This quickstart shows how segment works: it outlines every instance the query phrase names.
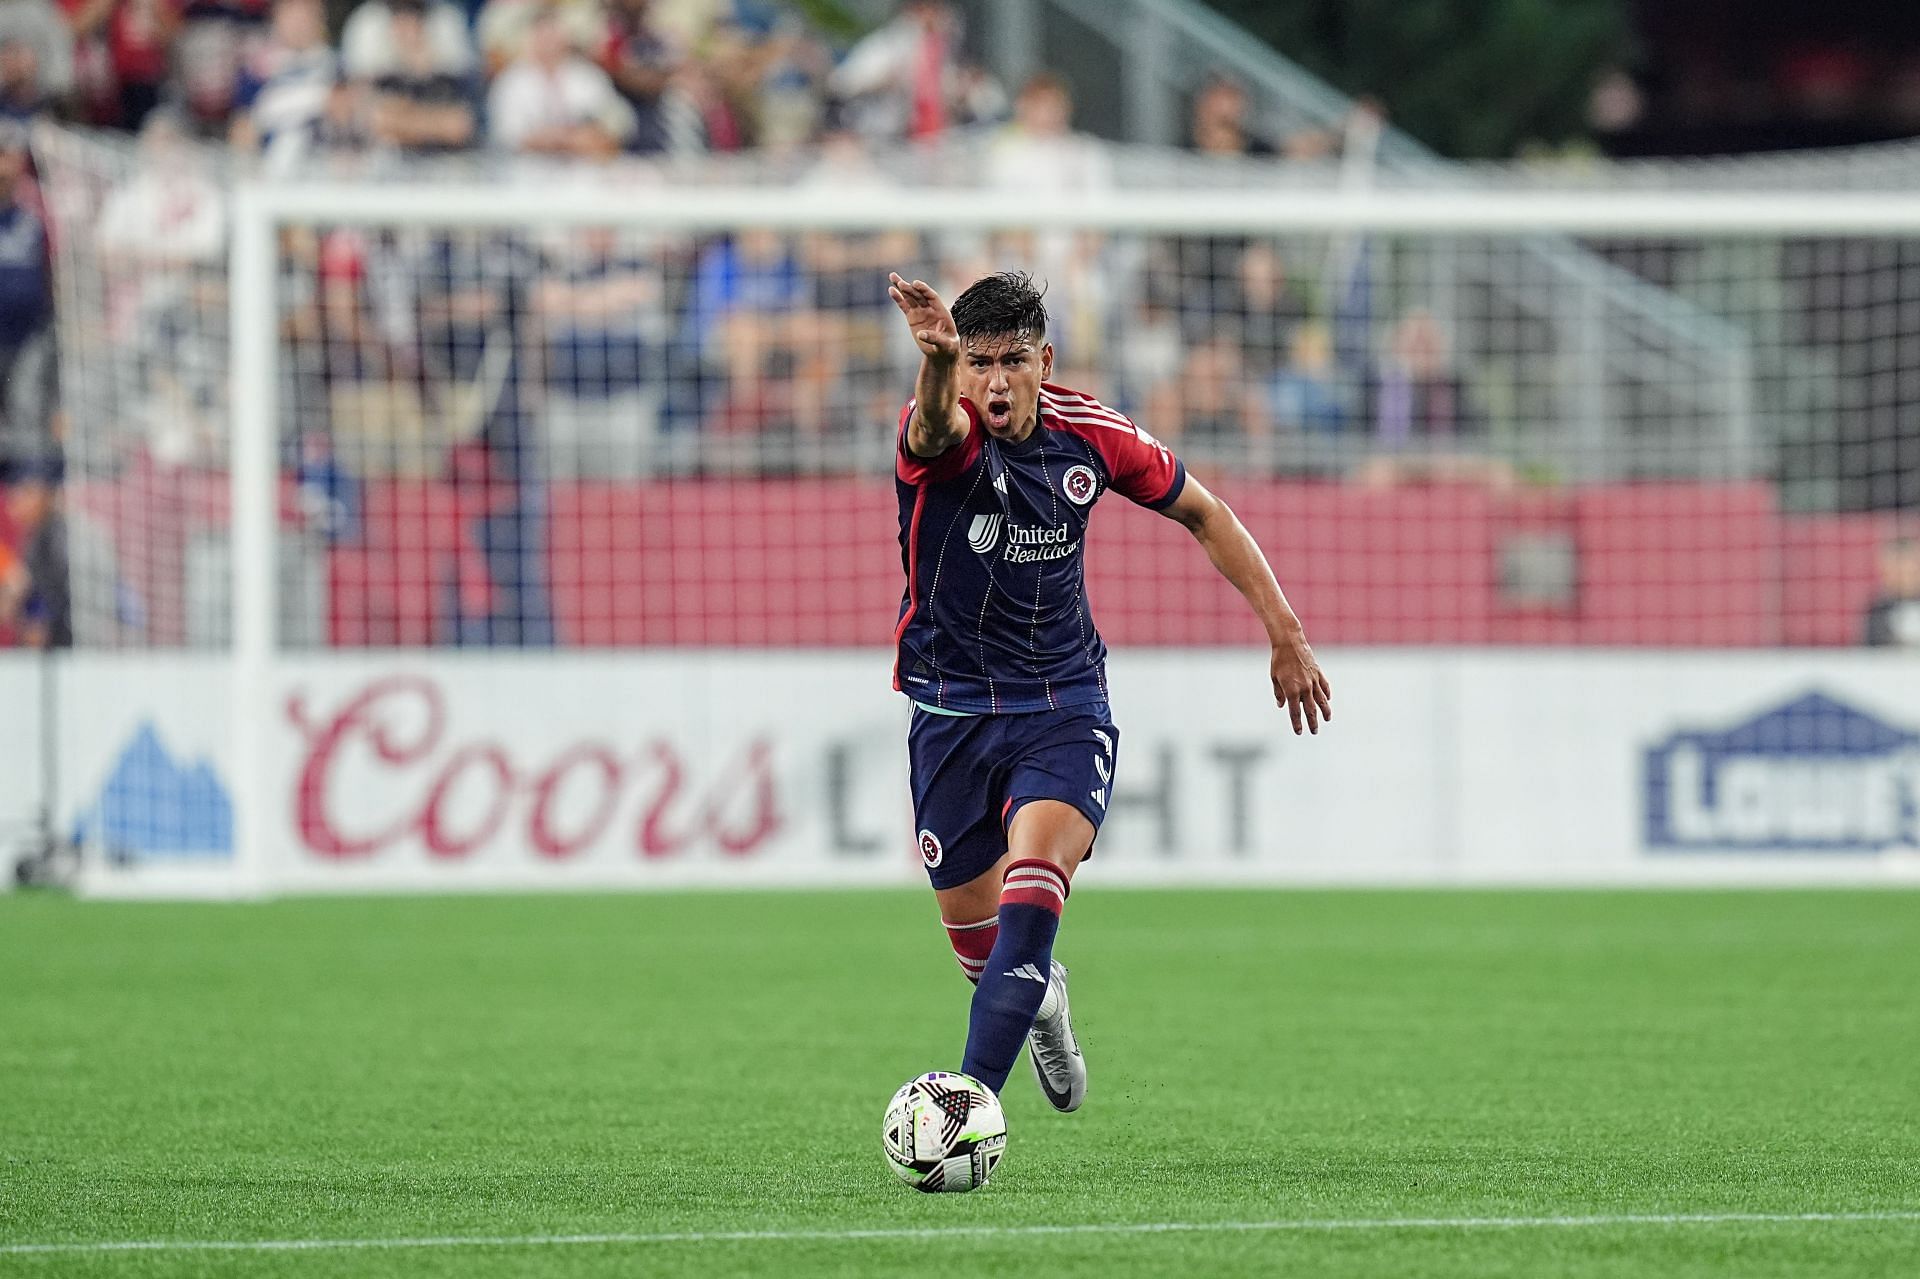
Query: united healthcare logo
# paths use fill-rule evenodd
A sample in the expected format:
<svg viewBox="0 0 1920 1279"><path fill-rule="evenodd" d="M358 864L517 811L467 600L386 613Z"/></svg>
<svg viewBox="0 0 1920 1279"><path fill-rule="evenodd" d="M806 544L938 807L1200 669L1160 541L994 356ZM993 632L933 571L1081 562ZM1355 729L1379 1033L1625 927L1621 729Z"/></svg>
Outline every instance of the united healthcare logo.
<svg viewBox="0 0 1920 1279"><path fill-rule="evenodd" d="M1882 720L1816 691L1722 730L1681 730L1645 751L1643 761L1646 848L1660 853L1731 852L1859 854L1920 845L1920 733Z"/></svg>

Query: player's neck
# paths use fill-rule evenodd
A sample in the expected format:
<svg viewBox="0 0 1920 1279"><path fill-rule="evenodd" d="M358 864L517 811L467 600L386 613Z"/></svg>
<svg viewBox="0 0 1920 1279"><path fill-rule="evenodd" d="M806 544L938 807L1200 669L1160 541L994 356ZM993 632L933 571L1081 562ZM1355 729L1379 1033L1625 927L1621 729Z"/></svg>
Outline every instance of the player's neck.
<svg viewBox="0 0 1920 1279"><path fill-rule="evenodd" d="M1038 428L1039 417L1037 408L1035 412L1026 422L1019 432L1003 438L1002 443L1014 446L1023 446L1031 440Z"/></svg>

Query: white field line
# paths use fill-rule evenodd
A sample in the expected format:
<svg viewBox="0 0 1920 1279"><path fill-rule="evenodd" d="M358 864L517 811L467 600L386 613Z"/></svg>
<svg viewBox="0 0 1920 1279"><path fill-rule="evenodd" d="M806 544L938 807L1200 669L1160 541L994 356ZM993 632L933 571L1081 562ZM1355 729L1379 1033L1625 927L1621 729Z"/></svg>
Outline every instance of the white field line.
<svg viewBox="0 0 1920 1279"><path fill-rule="evenodd" d="M945 1238L1022 1238L1072 1236L1234 1233L1511 1230L1537 1228L1671 1227L1740 1224L1861 1223L1920 1223L1920 1210L1872 1212L1625 1214L1575 1216L1304 1219L1207 1222L1111 1223L1017 1226L970 1226L828 1230L708 1231L557 1235L401 1237L391 1238L192 1241L186 1240L147 1240L0 1244L0 1255L142 1252L276 1252L458 1248L510 1248L775 1242L835 1242L881 1240L937 1240Z"/></svg>

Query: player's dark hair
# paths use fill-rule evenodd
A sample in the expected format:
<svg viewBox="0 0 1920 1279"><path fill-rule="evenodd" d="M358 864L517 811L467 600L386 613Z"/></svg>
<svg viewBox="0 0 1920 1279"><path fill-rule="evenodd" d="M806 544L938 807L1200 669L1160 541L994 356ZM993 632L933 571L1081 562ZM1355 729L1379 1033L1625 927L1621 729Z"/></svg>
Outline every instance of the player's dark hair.
<svg viewBox="0 0 1920 1279"><path fill-rule="evenodd" d="M955 300L950 309L958 337L964 342L974 338L1023 335L1037 341L1045 335L1048 317L1042 299L1044 288L1036 287L1031 277L1023 272L1002 272L981 278L964 290Z"/></svg>

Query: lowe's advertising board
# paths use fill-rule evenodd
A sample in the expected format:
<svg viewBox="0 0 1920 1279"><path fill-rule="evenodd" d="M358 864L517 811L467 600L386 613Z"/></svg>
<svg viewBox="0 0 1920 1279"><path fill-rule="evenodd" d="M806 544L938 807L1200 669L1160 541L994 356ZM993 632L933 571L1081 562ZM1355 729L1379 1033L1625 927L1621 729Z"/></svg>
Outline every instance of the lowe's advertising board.
<svg viewBox="0 0 1920 1279"><path fill-rule="evenodd" d="M890 689L884 654L731 652L692 654L365 654L280 662L245 759L234 749L226 667L199 659L72 658L62 671L61 735L69 821L89 850L87 888L98 893L298 892L915 883L922 879L904 758L908 705ZM1295 738L1269 695L1262 651L1122 652L1111 663L1118 764L1091 873L1105 883L1500 884L1920 882L1920 667L1882 654L1365 651L1323 654L1335 690L1336 720L1318 737Z"/></svg>

